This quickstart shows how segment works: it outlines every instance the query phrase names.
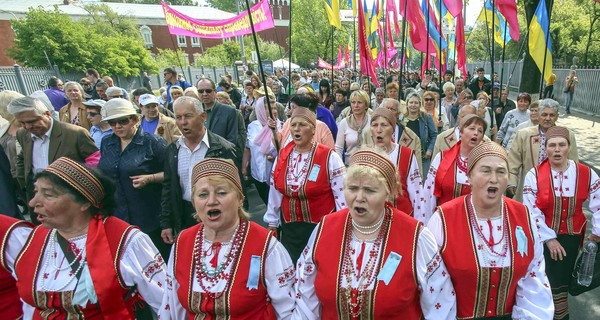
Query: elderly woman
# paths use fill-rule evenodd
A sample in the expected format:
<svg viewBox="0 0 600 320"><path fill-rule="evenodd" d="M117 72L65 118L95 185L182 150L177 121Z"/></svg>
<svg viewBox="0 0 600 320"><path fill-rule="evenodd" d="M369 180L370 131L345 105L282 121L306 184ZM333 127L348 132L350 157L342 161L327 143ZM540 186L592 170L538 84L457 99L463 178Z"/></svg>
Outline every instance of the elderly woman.
<svg viewBox="0 0 600 320"><path fill-rule="evenodd" d="M22 147L18 144L16 135L21 126L14 116L8 112L7 107L12 100L23 97L23 95L15 91L7 90L0 92L0 145L3 148L10 163L10 168L11 174L15 180L16 178L16 159Z"/></svg>
<svg viewBox="0 0 600 320"><path fill-rule="evenodd" d="M469 161L469 155L473 148L482 142L487 125L485 121L476 115L470 114L463 117L460 129L460 141L451 148L438 153L435 157L428 172L426 181L423 188L425 205L426 221L428 220L435 209L435 207L447 202L459 196L469 194L471 190L469 179L467 175L467 169Z"/></svg>
<svg viewBox="0 0 600 320"><path fill-rule="evenodd" d="M548 158L535 168L531 169L526 175L523 191L523 204L527 206L531 214L531 220L537 222L541 239L545 246L544 251L546 272L550 281L555 307L554 319L563 319L569 317L568 303L568 289L574 269L579 250L586 232L587 219L583 209L584 202L588 201L588 207L592 214L592 234L587 238L600 243L600 180L596 172L585 165L568 159L570 144L570 135L567 128L555 126L546 130L546 150Z"/></svg>
<svg viewBox="0 0 600 320"><path fill-rule="evenodd" d="M9 270L13 270L20 296L24 302L24 319L41 319L49 316L58 319L135 319L134 307L142 298L157 312L163 295L162 287L166 285L165 266L161 256L145 234L128 224L111 216L115 208L113 195L114 186L110 180L97 172L68 158L63 157L57 160L36 176L35 193L29 204L35 211L41 225L35 228L25 243L18 246L8 243L6 260Z"/></svg>
<svg viewBox="0 0 600 320"><path fill-rule="evenodd" d="M335 146L336 151L339 156L344 158L346 163L348 163L351 154L360 148L364 141L364 135L369 129L370 117L367 111L370 105L370 97L364 90L356 90L350 96L350 102L351 114L345 118L339 123Z"/></svg>
<svg viewBox="0 0 600 320"><path fill-rule="evenodd" d="M171 143L177 140L182 135L176 124L174 119L163 114L159 110L159 102L157 98L154 94L144 94L139 97L139 102L142 107L142 112L141 127L145 132L157 135L165 139L167 143Z"/></svg>
<svg viewBox="0 0 600 320"><path fill-rule="evenodd" d="M173 102L178 98L184 95L184 91L182 87L173 85L175 86L171 86L170 91L169 89L170 98L169 102L170 101L167 105L167 110L173 112Z"/></svg>
<svg viewBox="0 0 600 320"><path fill-rule="evenodd" d="M263 219L271 228L280 227L281 241L288 251L293 261L297 260L316 224L324 216L346 207L342 188L342 184L345 168L341 159L330 147L313 141L316 129L316 115L306 108L295 108L290 121L291 134L294 140L282 148L276 162L273 167L267 209Z"/></svg>
<svg viewBox="0 0 600 320"><path fill-rule="evenodd" d="M286 250L268 230L249 220L242 207L243 198L241 184L237 169L231 160L207 158L195 165L192 174L193 205L196 211L196 216L200 223L183 231L177 239L168 262L168 280L159 317L164 320L175 319L193 319L203 317L211 319L287 319L291 316L295 303L293 296L294 267Z"/></svg>
<svg viewBox="0 0 600 320"><path fill-rule="evenodd" d="M293 95L290 100L290 106L289 111L294 112L292 111L298 108L305 108L314 113L316 118L316 116L318 105L318 96L309 92L309 93ZM317 119L316 124L316 128L313 137L315 142L326 145L331 148L335 147L333 136L327 124ZM291 130L291 120L288 118L283 125L281 129L277 131L277 137L280 147L282 148L294 140ZM270 124L270 128L275 128L275 121Z"/></svg>
<svg viewBox="0 0 600 320"><path fill-rule="evenodd" d="M168 249L162 240L158 216L161 210L161 198L163 175L164 158L167 142L161 137L145 132L139 128L140 119L130 101L116 97L107 102L102 109L103 120L111 126L113 133L103 139L100 151L102 155L98 167L117 183L116 196L117 205L114 215L119 218L138 227L149 236L163 256L168 257Z"/></svg>
<svg viewBox="0 0 600 320"><path fill-rule="evenodd" d="M378 108L371 114L370 131L366 141L370 145L374 145L383 150L388 157L397 168L400 181L400 187L397 196L394 200L394 207L414 217L418 220L425 216L422 212L423 208L421 198L421 177L415 152L410 148L394 143L394 133L396 126L394 115L391 111L385 108Z"/></svg>
<svg viewBox="0 0 600 320"><path fill-rule="evenodd" d="M510 150L510 143L513 139L514 134L516 134L517 128L520 124L528 121L530 117L530 113L528 109L531 103L531 97L528 93L524 92L519 94L517 101L517 108L507 112L501 124L496 137L496 142L502 145L506 150Z"/></svg>
<svg viewBox="0 0 600 320"><path fill-rule="evenodd" d="M473 189L469 195L461 196L438 207L427 226L434 235L453 283L457 301L457 319L464 319L552 319L554 308L544 266L543 244L540 240L535 222L530 216L526 207L511 199L503 196L508 182L508 160L505 150L494 142L485 142L475 147L470 153L467 173Z"/></svg>
<svg viewBox="0 0 600 320"><path fill-rule="evenodd" d="M457 99L455 95L456 87L452 82L446 82L442 88L444 93L444 97L442 100L442 107L449 121L449 127L454 127L456 124L456 119L452 115L451 111L453 106Z"/></svg>
<svg viewBox="0 0 600 320"><path fill-rule="evenodd" d="M397 100L401 100L399 98L399 86L397 83L393 82L390 83L386 85L386 97L389 98Z"/></svg>
<svg viewBox="0 0 600 320"><path fill-rule="evenodd" d="M438 94L431 91L425 91L422 95L422 103L423 107L427 114L431 115L433 121L435 126L439 132L449 129L449 121L446 112L445 108L442 107L440 115L440 109L438 103Z"/></svg>
<svg viewBox="0 0 600 320"><path fill-rule="evenodd" d="M437 136L437 130L434 122L432 116L423 111L421 105L422 101L420 97L417 93L409 93L407 96L407 112L404 119L406 126L416 134L420 140L421 144L421 153L422 157L421 161L422 167L421 175L427 175L431 161L433 150Z"/></svg>
<svg viewBox="0 0 600 320"><path fill-rule="evenodd" d="M70 102L59 110L59 117L60 121L80 126L89 131L91 127L91 124L87 117L87 110L83 103L85 101L83 97L84 92L82 86L78 82L68 81L64 86L64 90L65 94L70 101Z"/></svg>
<svg viewBox="0 0 600 320"><path fill-rule="evenodd" d="M484 91L480 91L477 95L477 100L472 102L471 104L476 107L476 114L480 117L486 121L488 130L486 130L485 135L493 139L497 132L497 128L498 124L495 121L495 116L493 120L492 117L490 103L490 98L488 94Z"/></svg>
<svg viewBox="0 0 600 320"><path fill-rule="evenodd" d="M311 236L298 264L296 287L296 304L295 315L308 319L456 319L456 302L453 287L444 264L438 252L435 240L431 233L419 222L391 206L390 201L395 198L399 183L396 169L387 156L370 150L359 150L352 155L344 183L344 193L348 203L348 208L324 217Z"/></svg>

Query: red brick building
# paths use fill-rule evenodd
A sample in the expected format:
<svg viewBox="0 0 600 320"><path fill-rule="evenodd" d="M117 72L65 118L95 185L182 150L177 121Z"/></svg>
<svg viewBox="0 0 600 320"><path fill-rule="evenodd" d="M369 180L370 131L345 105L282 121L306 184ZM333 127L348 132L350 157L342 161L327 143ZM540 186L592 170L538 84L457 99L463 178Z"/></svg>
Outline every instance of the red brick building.
<svg viewBox="0 0 600 320"><path fill-rule="evenodd" d="M189 63L193 64L195 55L201 54L205 49L222 43L226 41L235 41L235 38L221 39L204 39L171 35L168 30L162 9L160 5L153 5L118 3L105 3L114 11L120 14L128 15L135 18L140 28L140 35L144 40L148 49L153 53L157 53L159 49L173 49L178 46L187 56ZM0 66L10 66L16 63L13 59L6 55L8 48L13 46L14 38L14 32L11 27L10 20L24 17L29 8L41 6L51 11L55 5L63 12L69 15L75 20L87 17L87 12L80 6L97 1L49 0L0 0L0 61ZM269 0L275 24L275 28L258 33L263 40L276 42L287 50L287 39L289 35L289 0ZM174 9L199 20L220 20L233 17L234 13L229 13L206 6L173 6ZM258 1L250 0L251 4Z"/></svg>

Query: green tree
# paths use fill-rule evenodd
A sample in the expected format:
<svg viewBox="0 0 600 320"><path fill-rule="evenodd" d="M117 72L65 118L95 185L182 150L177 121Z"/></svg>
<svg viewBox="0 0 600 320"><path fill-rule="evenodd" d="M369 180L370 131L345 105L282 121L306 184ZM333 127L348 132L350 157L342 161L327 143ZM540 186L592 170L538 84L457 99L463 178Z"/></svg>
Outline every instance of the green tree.
<svg viewBox="0 0 600 320"><path fill-rule="evenodd" d="M134 36L121 29L114 29L98 15L93 14L90 21L74 21L67 15L59 11L57 7L52 10L45 10L40 7L30 9L24 18L11 21L16 34L14 47L9 49L9 56L26 65L38 67L48 65L48 60L57 65L63 72L75 70L82 71L90 67L96 68L101 74L120 75L124 76L139 75L143 69L151 73L157 71L156 66L149 52L144 46L139 32Z"/></svg>
<svg viewBox="0 0 600 320"><path fill-rule="evenodd" d="M213 7L227 12L237 12L237 6L236 2L240 1L239 2L239 7L240 11L246 10L246 4L245 0L207 0L206 2ZM252 2L251 5L252 7Z"/></svg>
<svg viewBox="0 0 600 320"><path fill-rule="evenodd" d="M162 0L100 0L103 2L124 3L145 4L160 4ZM165 2L171 5L183 5L196 6L198 2L191 0L167 0Z"/></svg>
<svg viewBox="0 0 600 320"><path fill-rule="evenodd" d="M173 67L180 68L180 66L185 66L189 63L185 58L184 53L180 48L176 51L171 49L162 49L158 48L158 54L156 54L155 59L158 70L163 70L168 67Z"/></svg>

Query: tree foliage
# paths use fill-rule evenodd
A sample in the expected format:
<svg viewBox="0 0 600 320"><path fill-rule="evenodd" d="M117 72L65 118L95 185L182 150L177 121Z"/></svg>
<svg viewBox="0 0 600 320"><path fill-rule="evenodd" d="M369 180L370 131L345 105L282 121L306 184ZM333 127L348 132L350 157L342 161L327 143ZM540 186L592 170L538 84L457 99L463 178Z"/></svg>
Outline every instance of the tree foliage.
<svg viewBox="0 0 600 320"><path fill-rule="evenodd" d="M158 48L158 54L156 54L155 59L158 70L162 70L169 67L175 67L186 66L188 63L185 57L184 53L180 48L176 51L171 49L162 49Z"/></svg>
<svg viewBox="0 0 600 320"><path fill-rule="evenodd" d="M52 10L45 10L41 8L31 8L24 18L11 21L16 34L14 47L9 49L9 56L25 65L37 67L48 66L48 61L59 66L60 70L64 72L76 70L81 71L91 67L95 68L102 74L130 76L128 75L139 75L141 71L156 72L156 66L148 50L144 47L141 36L135 27L135 23L129 18L118 15L105 6L92 6L87 9L91 14L89 20L74 21L67 15L59 11L57 7Z"/></svg>
<svg viewBox="0 0 600 320"><path fill-rule="evenodd" d="M124 3L145 4L160 4L161 0L102 0L102 2ZM198 2L191 0L167 0L165 2L171 5L183 5L196 6Z"/></svg>
<svg viewBox="0 0 600 320"><path fill-rule="evenodd" d="M214 8L228 12L237 12L237 6L236 2L239 1L240 6L240 10L246 10L246 4L245 0L207 0L206 2Z"/></svg>

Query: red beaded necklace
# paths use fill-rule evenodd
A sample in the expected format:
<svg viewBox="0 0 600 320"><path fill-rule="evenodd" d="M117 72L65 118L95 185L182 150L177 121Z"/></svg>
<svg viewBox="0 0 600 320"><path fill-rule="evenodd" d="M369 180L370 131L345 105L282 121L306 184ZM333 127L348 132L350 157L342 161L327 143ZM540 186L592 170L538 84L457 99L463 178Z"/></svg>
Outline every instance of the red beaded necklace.
<svg viewBox="0 0 600 320"><path fill-rule="evenodd" d="M195 238L193 254L195 273L197 279L200 286L208 297L213 300L218 298L229 288L231 274L226 272L230 264L235 263L236 265L241 251L242 239L247 228L247 221L240 221L233 236L229 252L225 256L225 261L218 265L214 270L210 270L208 266L211 262L206 260L206 253L202 249L202 245L204 238L204 227L200 228ZM217 293L213 293L209 291L217 285L220 280L226 280L226 286L224 290ZM209 282L208 286L204 284L204 280Z"/></svg>
<svg viewBox="0 0 600 320"><path fill-rule="evenodd" d="M463 159L459 153L456 157L456 164L457 166L462 172L467 173L468 161L468 159L463 160Z"/></svg>
<svg viewBox="0 0 600 320"><path fill-rule="evenodd" d="M356 275L351 255L352 228L352 217L348 219L345 232L346 236L345 247L345 253L342 265L342 276L339 280L339 286L342 287L342 279L346 279L346 290L342 295L342 300L346 300L346 303L342 303L345 312L348 312L352 318L359 318L362 308L366 300L366 295L371 284L375 281L376 277L377 259L379 255L383 241L389 231L389 227L391 219L391 210L386 207L383 223L378 235L373 244L372 248L369 252L369 259L364 269L361 273L362 257L365 244L362 244L361 251L357 260ZM352 288L352 283L355 278L358 282L357 288Z"/></svg>
<svg viewBox="0 0 600 320"><path fill-rule="evenodd" d="M504 241L504 244L500 253L495 251L493 248L496 245L501 244L506 237L508 240L508 221L507 208L505 203L503 202L502 214L503 218L503 233L501 238L497 242L493 242L492 231L490 228L490 240L486 239L483 234L481 229L479 227L473 203L472 202L472 195L467 195L467 209L470 221L476 232L490 251L493 254L502 257L506 257L508 250L508 241Z"/></svg>

